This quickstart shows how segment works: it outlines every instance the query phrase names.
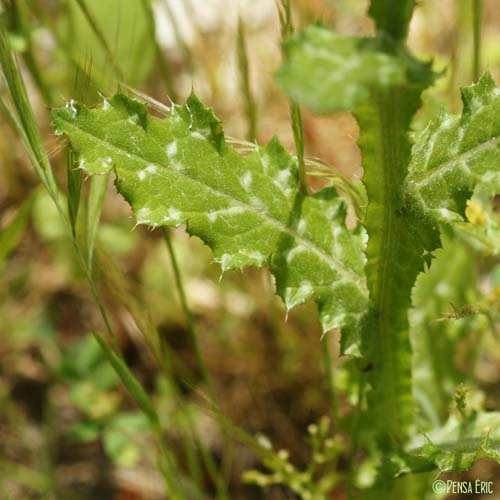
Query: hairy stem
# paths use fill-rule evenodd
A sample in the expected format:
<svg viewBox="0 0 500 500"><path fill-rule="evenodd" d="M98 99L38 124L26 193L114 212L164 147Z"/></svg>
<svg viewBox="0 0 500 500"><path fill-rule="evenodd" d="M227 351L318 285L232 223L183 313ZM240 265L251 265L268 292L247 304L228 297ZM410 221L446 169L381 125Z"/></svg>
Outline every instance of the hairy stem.
<svg viewBox="0 0 500 500"><path fill-rule="evenodd" d="M86 5L85 0L76 0L77 4L92 30L100 44L107 57L112 68L117 78L122 79L123 77L123 73L117 62L116 58L111 49L106 38L97 21L94 16Z"/></svg>
<svg viewBox="0 0 500 500"><path fill-rule="evenodd" d="M407 170L410 146L407 136L410 121L420 102L418 92L400 89L373 94L372 103L358 110L356 114L361 128L360 146L364 157L365 180L369 201L366 219L366 226L369 236L367 252L367 275L372 307L366 326L363 341L370 368L370 379L373 386L373 406L381 434L393 441L401 441L405 436L412 417L411 392L411 350L409 338L408 310L410 306L410 294L421 265L422 250L408 214L404 211L402 189Z"/></svg>
<svg viewBox="0 0 500 500"><path fill-rule="evenodd" d="M162 230L164 239L169 255L172 267L174 273L174 277L179 298L185 316L188 331L193 343L198 365L202 373L203 381L207 384L208 392L211 404L215 404L215 389L203 356L197 331L193 316L188 304L180 270L174 248L173 247L168 227L163 227ZM200 451L208 471L213 480L216 487L219 499L227 499L228 495L225 484L208 450L206 450L203 443L199 442ZM221 429L224 432L223 426Z"/></svg>
<svg viewBox="0 0 500 500"><path fill-rule="evenodd" d="M306 174L304 158L304 138L302 117L299 104L292 99L289 99L289 109L293 135L296 148L299 176L299 189L304 194L308 194L308 187L306 178ZM291 0L278 0L277 4L280 21L282 38L283 40L293 34L295 30L292 19Z"/></svg>
<svg viewBox="0 0 500 500"><path fill-rule="evenodd" d="M177 100L177 92L176 92L170 68L165 56L156 36L156 24L153 9L150 0L141 0L141 4L143 8L149 27L148 33L149 33L155 49L156 59L160 73L167 89L170 98L173 102Z"/></svg>
<svg viewBox="0 0 500 500"><path fill-rule="evenodd" d="M328 387L328 394L330 402L331 415L334 423L337 422L338 412L338 407L336 399L334 381L334 369L332 357L329 347L328 335L324 335L321 341L322 343L323 364L324 364Z"/></svg>
<svg viewBox="0 0 500 500"><path fill-rule="evenodd" d="M245 31L243 22L240 17L238 27L238 59L242 91L245 102L248 125L247 140L252 142L257 139L257 109L254 97L251 89L250 80L250 74L248 56L245 41Z"/></svg>
<svg viewBox="0 0 500 500"><path fill-rule="evenodd" d="M196 356L198 365L201 371L203 380L207 385L209 389L209 395L213 400L213 385L209 376L208 370L201 350L198 333L197 333L192 313L187 302L187 299L177 259L170 237L169 228L163 226L162 231L164 240L168 251L174 275L175 282L180 301L185 317L188 331L194 346Z"/></svg>
<svg viewBox="0 0 500 500"><path fill-rule="evenodd" d="M473 63L472 78L475 83L479 80L481 68L481 27L482 7L481 0L472 0L472 13L473 35Z"/></svg>

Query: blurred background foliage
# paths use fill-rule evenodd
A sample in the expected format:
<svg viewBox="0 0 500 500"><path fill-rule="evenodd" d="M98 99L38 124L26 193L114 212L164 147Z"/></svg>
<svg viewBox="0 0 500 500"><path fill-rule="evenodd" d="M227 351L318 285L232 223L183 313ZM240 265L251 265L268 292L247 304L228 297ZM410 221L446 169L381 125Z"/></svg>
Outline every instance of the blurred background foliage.
<svg viewBox="0 0 500 500"><path fill-rule="evenodd" d="M172 243L221 414L251 435L261 434L261 446L287 450L268 457L265 463L275 476L264 475L259 456L243 439L228 438L233 424L222 425L207 401L209 390L202 377L175 284L175 274L160 232L133 226L130 210L109 184L96 234L96 281L126 362L154 400L169 445L191 477L211 497L217 483L185 435L195 431L199 448L208 451L222 471L222 481L230 499L294 498L303 486L296 472L312 463L330 464L324 485L335 499L347 498L341 480L347 468L342 435L321 419L330 412L327 381L322 368L319 325L313 304L299 307L286 316L267 271L251 269L223 274L200 241L188 238L181 227L172 233ZM58 212L40 185L6 116L0 120L0 460L0 498L137 499L165 498L147 422L109 365L92 334L105 329ZM60 183L66 185L65 144L52 133L47 110L75 98L94 105L124 82L164 104L183 101L192 89L222 118L227 135L266 142L275 134L293 151L287 101L272 79L281 59L279 21L273 0L1 0L2 14L28 86L30 98ZM498 261L459 232L448 235L430 271L420 276L413 294L414 391L423 430L446 421L457 393L466 393L469 404L500 411L500 357L498 322L500 295L500 268ZM423 127L442 104L453 112L460 109L459 87L476 79L478 68L473 68L472 0L421 0L412 21L409 44L420 57L434 59L435 70L444 72L436 87L426 92L424 107L414 122L415 131ZM348 113L319 118L304 112L306 157L317 158L353 179L363 176L356 123ZM298 27L319 21L342 33L371 34L374 28L366 15L366 0L295 0L294 15ZM495 0L482 0L480 62L500 82L500 4ZM357 396L348 361L338 358L338 331L327 336L335 358L336 412L347 421ZM477 194L467 213L470 221L498 241L498 203ZM494 480L500 493L500 468L490 462L479 462L472 472L452 476ZM279 485L276 474L296 479L295 493ZM371 481L369 463L359 468L359 485ZM82 198L88 198L89 184L84 178ZM84 224L86 205L82 205L78 224ZM169 359L167 370L159 359ZM269 487L263 490L248 481Z"/></svg>

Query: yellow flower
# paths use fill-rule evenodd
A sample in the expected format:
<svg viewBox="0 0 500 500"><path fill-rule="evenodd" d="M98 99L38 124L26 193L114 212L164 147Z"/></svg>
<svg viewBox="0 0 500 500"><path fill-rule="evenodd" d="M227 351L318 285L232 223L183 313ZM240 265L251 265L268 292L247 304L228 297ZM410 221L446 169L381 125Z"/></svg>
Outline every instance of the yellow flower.
<svg viewBox="0 0 500 500"><path fill-rule="evenodd" d="M466 202L468 203L465 211L466 216L470 223L477 226L482 225L486 222L487 218L487 214L486 213L481 205L470 200Z"/></svg>

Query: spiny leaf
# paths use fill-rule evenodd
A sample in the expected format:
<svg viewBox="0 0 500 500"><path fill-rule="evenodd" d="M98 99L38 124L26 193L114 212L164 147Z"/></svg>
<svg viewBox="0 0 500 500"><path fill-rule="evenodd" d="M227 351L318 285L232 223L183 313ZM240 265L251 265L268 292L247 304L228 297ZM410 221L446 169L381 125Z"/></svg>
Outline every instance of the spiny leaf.
<svg viewBox="0 0 500 500"><path fill-rule="evenodd" d="M459 419L456 415L451 416L445 425L427 434L416 436L405 449L390 457L384 467L383 473L392 477L411 472L419 472L436 469L443 473L469 469L478 459L489 458L500 462L500 412L480 412L466 419Z"/></svg>
<svg viewBox="0 0 500 500"><path fill-rule="evenodd" d="M351 110L368 101L372 90L377 89L386 89L413 81L430 82L432 78L430 67L414 59L403 48L391 41L378 38L360 38L337 34L325 28L313 26L285 41L284 48L286 59L277 74L278 82L292 98L319 113L327 113L342 110Z"/></svg>
<svg viewBox="0 0 500 500"><path fill-rule="evenodd" d="M489 74L485 74L479 83L462 89L464 108L461 116L452 115L444 112L427 127L418 137L412 151L412 157L406 187L409 203L416 203L418 209L434 223L443 223L464 222L466 203L470 198L476 186L482 186L491 196L500 192L500 108L500 91Z"/></svg>
<svg viewBox="0 0 500 500"><path fill-rule="evenodd" d="M278 74L278 79L287 92L299 102L321 113L343 110L353 111L361 130L360 144L365 172L364 181L369 201L364 224L369 237L367 252L367 282L370 293L371 309L363 330L363 354L367 366L371 367L367 376L371 383L370 406L371 419L382 435L399 441L411 425L414 413L411 399L411 351L407 313L410 305L410 294L417 275L423 268L424 238L429 247L436 242L427 242L428 233L420 229L420 221L404 208L403 186L411 150L407 134L413 116L420 105L420 93L434 79L430 67L411 56L401 44L390 37L381 35L374 38L360 38L341 36L322 28L314 27L285 43L287 59Z"/></svg>
<svg viewBox="0 0 500 500"><path fill-rule="evenodd" d="M364 276L364 235L361 229L349 230L345 227L346 205L333 188L327 188L312 196L305 196L298 192L298 175L296 162L283 149L276 138L244 158L226 144L221 125L211 110L204 107L193 94L183 107L174 106L171 115L163 120L151 118L142 104L118 93L100 109L92 111L76 103L52 113L57 130L67 135L74 149L79 153L82 167L90 174L101 174L115 168L118 189L132 206L138 223L153 226L187 224L188 233L198 236L213 249L216 261L221 264L223 270L268 264L276 279L277 291L289 309L314 296L318 305L323 329L345 328L344 350L355 350L356 335L367 307L367 291Z"/></svg>
<svg viewBox="0 0 500 500"><path fill-rule="evenodd" d="M423 269L424 236L413 214L403 209L402 187L404 182L410 150L407 134L410 122L420 103L420 89L399 87L374 93L371 103L360 107L354 112L361 129L360 144L365 172L364 180L369 200L365 222L369 238L367 250L367 280L373 307L363 336L364 354L374 367L369 376L373 386L371 410L382 427L394 438L400 439L410 427L414 416L411 392L411 347L409 339L408 313L411 291L417 276Z"/></svg>

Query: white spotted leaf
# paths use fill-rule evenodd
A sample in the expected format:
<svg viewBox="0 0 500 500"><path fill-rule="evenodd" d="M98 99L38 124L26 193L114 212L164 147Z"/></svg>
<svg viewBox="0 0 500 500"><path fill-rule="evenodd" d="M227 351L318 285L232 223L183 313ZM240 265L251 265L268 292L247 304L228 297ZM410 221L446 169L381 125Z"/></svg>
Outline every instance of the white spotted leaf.
<svg viewBox="0 0 500 500"><path fill-rule="evenodd" d="M431 82L433 77L430 66L415 59L401 45L383 37L363 38L338 34L322 27L312 26L288 39L284 42L285 61L276 76L279 83L290 97L318 113L329 113L341 110L352 110L369 101L373 92L416 82L427 84Z"/></svg>
<svg viewBox="0 0 500 500"><path fill-rule="evenodd" d="M371 38L359 38L336 34L324 28L312 27L285 42L285 60L278 74L279 83L293 99L319 113L327 113L343 110L352 111L360 126L360 146L365 174L363 178L368 200L364 222L368 236L366 273L371 305L363 330L362 352L367 370L366 380L371 387L367 392L371 423L390 441L400 440L413 425L414 407L411 395L412 382L408 314L411 303L411 290L418 274L424 269L423 248L436 243L421 228L420 220L405 209L402 190L407 172L411 146L407 137L411 121L420 106L420 94L434 77L429 65L416 60L394 36L381 33ZM376 19L388 4L382 1L372 3L371 13ZM395 15L411 14L411 2L402 10L394 6Z"/></svg>
<svg viewBox="0 0 500 500"><path fill-rule="evenodd" d="M216 260L224 270L268 264L275 278L277 291L289 309L314 297L318 305L323 331L342 327L344 351L355 353L358 331L368 306L368 294L365 280L364 233L360 227L352 231L345 226L346 204L332 188L326 188L312 196L303 196L298 189L298 172L296 162L275 139L244 157L225 143L221 122L192 94L183 107L174 105L170 114L164 120L151 117L142 103L119 93L98 109L91 110L76 103L53 111L53 121L58 132L66 135L79 156L81 166L90 174L102 174L115 169L117 189L131 205L138 223L154 227L186 225L189 234L198 236L212 248Z"/></svg>
<svg viewBox="0 0 500 500"><path fill-rule="evenodd" d="M418 434L412 437L409 443L403 448L384 457L384 462L379 472L379 480L389 479L413 472L421 472L437 470L441 473L447 473L455 471L462 471L470 469L476 461L486 458L500 462L500 412L494 412L478 411L465 418L452 414L445 424L425 434Z"/></svg>
<svg viewBox="0 0 500 500"><path fill-rule="evenodd" d="M477 84L462 89L463 111L461 116L453 115L443 112L418 136L412 151L412 156L406 186L408 201L434 223L463 223L466 219L467 202L477 188L487 191L490 196L500 193L500 104L500 92L490 75L486 74Z"/></svg>

